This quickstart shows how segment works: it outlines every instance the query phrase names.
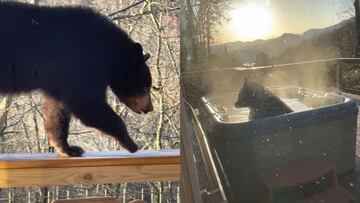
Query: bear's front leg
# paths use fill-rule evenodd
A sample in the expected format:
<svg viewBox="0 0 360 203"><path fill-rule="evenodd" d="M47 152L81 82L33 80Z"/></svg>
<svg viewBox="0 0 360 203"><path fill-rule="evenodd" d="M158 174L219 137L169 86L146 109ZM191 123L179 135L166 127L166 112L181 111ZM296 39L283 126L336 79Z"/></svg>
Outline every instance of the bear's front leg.
<svg viewBox="0 0 360 203"><path fill-rule="evenodd" d="M132 153L137 152L138 148L137 144L133 141L129 135L125 124L122 120L112 109L105 101L105 99L101 98L88 98L85 96L80 96L78 100L70 105L71 112L82 121L82 123L86 125L97 129L111 136L116 139L121 146L127 150Z"/></svg>
<svg viewBox="0 0 360 203"><path fill-rule="evenodd" d="M43 109L45 118L45 130L47 133L49 141L51 146L53 146L60 155L65 156L76 157L80 156L84 153L83 149L77 146L69 146L67 141L69 126L70 119L71 117L69 112L62 103L48 96L47 96L45 100Z"/></svg>

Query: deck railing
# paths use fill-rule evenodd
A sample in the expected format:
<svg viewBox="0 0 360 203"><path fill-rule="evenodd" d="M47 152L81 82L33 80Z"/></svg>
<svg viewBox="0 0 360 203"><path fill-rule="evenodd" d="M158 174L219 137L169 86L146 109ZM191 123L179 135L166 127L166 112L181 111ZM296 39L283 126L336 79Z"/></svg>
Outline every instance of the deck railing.
<svg viewBox="0 0 360 203"><path fill-rule="evenodd" d="M102 152L95 152L85 153L83 157L73 158L58 157L57 153L49 153L43 154L39 153L29 154L0 154L0 188L39 186L63 185L86 184L119 183L131 182L129 183L164 181L176 181L180 180L180 152L178 148L171 150L154 150L142 151L132 154L124 151Z"/></svg>

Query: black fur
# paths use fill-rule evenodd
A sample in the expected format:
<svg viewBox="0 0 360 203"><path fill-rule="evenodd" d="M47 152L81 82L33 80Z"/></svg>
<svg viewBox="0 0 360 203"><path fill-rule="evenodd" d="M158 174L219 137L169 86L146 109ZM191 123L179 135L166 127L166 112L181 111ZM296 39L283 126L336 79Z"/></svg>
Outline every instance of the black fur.
<svg viewBox="0 0 360 203"><path fill-rule="evenodd" d="M293 110L291 109L275 95L258 83L250 82L245 79L243 86L239 93L238 98L234 106L238 108L245 107L249 107L250 109L249 120L264 118L274 116L280 115L293 112Z"/></svg>
<svg viewBox="0 0 360 203"><path fill-rule="evenodd" d="M45 118L45 127L52 145L62 154L72 156L79 156L83 152L81 148L68 146L67 139L68 127L71 114L77 116L84 124L98 129L114 137L122 146L134 153L138 148L129 136L125 124L115 113L106 102L106 90L108 85L123 103L129 98L148 94L152 83L149 69L145 62L141 45L133 41L126 33L105 17L88 8L74 7L42 7L28 4L5 2L0 2L0 93L7 94L27 92L38 89L43 91L46 98L44 106Z"/></svg>

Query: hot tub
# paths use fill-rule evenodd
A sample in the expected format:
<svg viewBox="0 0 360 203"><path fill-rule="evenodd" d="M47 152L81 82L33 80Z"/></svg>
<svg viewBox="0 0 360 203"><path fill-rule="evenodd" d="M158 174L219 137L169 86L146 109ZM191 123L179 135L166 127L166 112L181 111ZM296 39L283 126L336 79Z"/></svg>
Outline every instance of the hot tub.
<svg viewBox="0 0 360 203"><path fill-rule="evenodd" d="M237 98L237 92L219 94L202 97L202 104L199 110L199 117L203 128L208 138L213 151L220 167L228 177L238 174L243 170L260 170L279 167L288 163L309 158L324 159L336 167L338 174L354 169L358 107L354 101L346 97L293 86L267 87L295 111L289 114L248 121L249 108L238 109L233 106Z"/></svg>

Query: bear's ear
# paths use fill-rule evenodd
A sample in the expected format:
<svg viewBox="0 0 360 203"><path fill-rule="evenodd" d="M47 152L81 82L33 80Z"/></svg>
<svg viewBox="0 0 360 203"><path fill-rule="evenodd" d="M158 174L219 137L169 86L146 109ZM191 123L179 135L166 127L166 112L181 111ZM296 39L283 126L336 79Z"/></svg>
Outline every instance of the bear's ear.
<svg viewBox="0 0 360 203"><path fill-rule="evenodd" d="M150 58L150 54L148 53L146 53L143 55L144 61L145 62Z"/></svg>
<svg viewBox="0 0 360 203"><path fill-rule="evenodd" d="M133 46L132 53L135 53L133 54L138 56L141 55L141 57L143 53L143 49L140 43L135 43Z"/></svg>
<svg viewBox="0 0 360 203"><path fill-rule="evenodd" d="M134 55L132 56L134 56L132 60L136 63L139 63L143 58L143 62L145 62L150 58L150 54L149 53L145 53L144 55L143 50L143 49L140 43L135 43L133 46L132 52Z"/></svg>

